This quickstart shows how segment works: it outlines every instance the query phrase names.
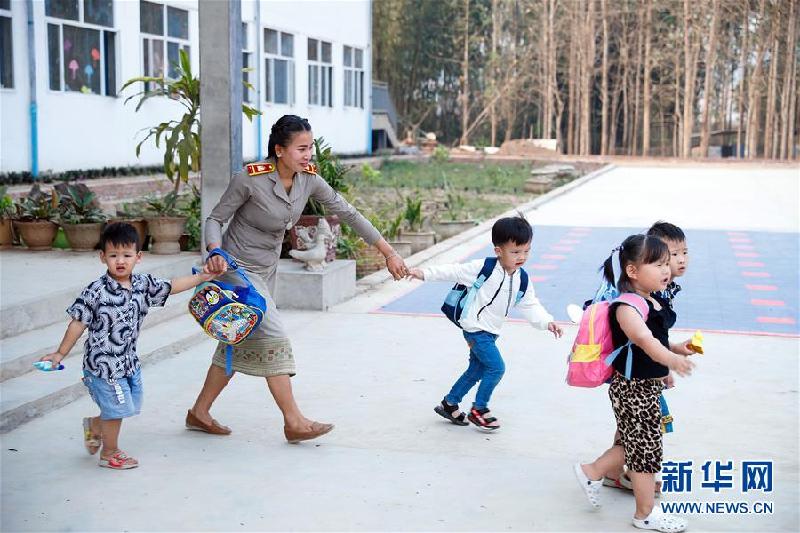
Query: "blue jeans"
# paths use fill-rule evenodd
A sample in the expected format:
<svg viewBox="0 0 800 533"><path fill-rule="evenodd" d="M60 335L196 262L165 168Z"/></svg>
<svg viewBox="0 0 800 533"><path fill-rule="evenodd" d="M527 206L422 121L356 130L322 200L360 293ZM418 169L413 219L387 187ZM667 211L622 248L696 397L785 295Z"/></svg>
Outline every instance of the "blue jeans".
<svg viewBox="0 0 800 533"><path fill-rule="evenodd" d="M100 409L100 419L106 420L120 419L138 415L141 409L143 398L143 391L141 375L141 370L137 370L132 376L116 379L116 386L111 385L104 379L99 378L84 370L83 382L89 391L90 395Z"/></svg>
<svg viewBox="0 0 800 533"><path fill-rule="evenodd" d="M468 368L455 383L445 399L450 405L455 405L461 402L463 398L476 383L480 381L473 406L482 410L487 407L493 391L501 379L505 371L505 364L495 343L498 336L484 331L472 332L463 331L463 335L470 349L469 362Z"/></svg>

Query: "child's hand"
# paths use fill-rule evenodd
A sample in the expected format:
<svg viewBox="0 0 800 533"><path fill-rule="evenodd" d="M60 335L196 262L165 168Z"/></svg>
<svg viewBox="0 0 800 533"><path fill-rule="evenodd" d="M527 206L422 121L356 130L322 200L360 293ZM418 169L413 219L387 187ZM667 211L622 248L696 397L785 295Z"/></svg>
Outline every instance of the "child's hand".
<svg viewBox="0 0 800 533"><path fill-rule="evenodd" d="M674 388L675 384L674 376L670 373L668 376L663 379L664 384L666 389Z"/></svg>
<svg viewBox="0 0 800 533"><path fill-rule="evenodd" d="M667 366L672 370L676 372L679 376L684 377L691 375L691 372L695 365L686 357L680 355L674 354Z"/></svg>
<svg viewBox="0 0 800 533"><path fill-rule="evenodd" d="M53 352L40 358L40 361L51 361L54 367L57 367L60 363L60 362L66 357L58 352Z"/></svg>
<svg viewBox="0 0 800 533"><path fill-rule="evenodd" d="M680 355L687 356L692 355L696 352L691 347L691 338L683 342L674 345L672 351Z"/></svg>
<svg viewBox="0 0 800 533"><path fill-rule="evenodd" d="M424 281L424 274L421 268L412 268L408 270L407 279L415 279Z"/></svg>
<svg viewBox="0 0 800 533"><path fill-rule="evenodd" d="M559 325L554 322L550 322L548 325L547 330L552 333L554 334L555 338L560 338L563 334L563 330L561 329Z"/></svg>
<svg viewBox="0 0 800 533"><path fill-rule="evenodd" d="M214 272L206 272L205 269L197 274L199 277L203 282L207 282L212 280L222 273Z"/></svg>

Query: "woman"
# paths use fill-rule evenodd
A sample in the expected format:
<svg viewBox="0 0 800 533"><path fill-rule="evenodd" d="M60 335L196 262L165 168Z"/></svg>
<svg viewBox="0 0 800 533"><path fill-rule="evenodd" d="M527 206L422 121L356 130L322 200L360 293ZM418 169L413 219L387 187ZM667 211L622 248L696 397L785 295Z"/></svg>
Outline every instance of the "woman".
<svg viewBox="0 0 800 533"><path fill-rule="evenodd" d="M205 225L206 250L220 247L232 255L267 301L267 313L260 327L244 341L234 347L233 370L250 375L265 377L270 391L284 417L284 434L289 443L317 438L333 429L333 425L316 422L305 417L297 405L292 392L290 377L295 374L295 366L289 339L274 301L277 266L285 231L298 221L309 198L316 200L354 229L368 244L376 246L386 259L387 268L395 279L402 279L408 272L403 260L381 236L374 226L327 184L309 164L312 156L313 136L308 121L294 115L284 115L273 125L269 139L267 162L248 166L246 170L235 174L226 191L207 219ZM232 431L213 419L210 414L211 405L230 380L225 371L225 345L220 344L215 351L204 385L186 419L187 428L225 436ZM221 256L213 256L206 262L205 271L220 273L227 271L227 264ZM230 220L223 235L221 226ZM230 272L219 279L234 276Z"/></svg>

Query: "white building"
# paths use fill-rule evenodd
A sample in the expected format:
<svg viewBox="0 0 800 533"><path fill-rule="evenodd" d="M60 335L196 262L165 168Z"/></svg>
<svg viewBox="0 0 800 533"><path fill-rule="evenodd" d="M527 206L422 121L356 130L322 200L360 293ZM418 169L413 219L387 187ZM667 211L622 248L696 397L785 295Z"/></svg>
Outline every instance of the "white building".
<svg viewBox="0 0 800 533"><path fill-rule="evenodd" d="M161 164L162 154L148 142L137 159L134 149L144 129L180 114L181 106L166 98L152 99L135 113L135 100L125 105L125 98L135 92L132 87L120 94L118 89L131 77L159 74L176 60L180 47L188 50L195 73L199 65L198 0L0 0L0 172L34 170L38 172ZM265 157L270 126L283 114L296 114L309 119L315 136L323 136L338 153L367 153L371 150L370 101L371 58L371 0L260 1L242 0L243 62L255 71L244 74L256 90L245 90L247 103L262 111L263 117L250 123L243 117L243 154L245 161ZM29 16L33 33L29 36Z"/></svg>

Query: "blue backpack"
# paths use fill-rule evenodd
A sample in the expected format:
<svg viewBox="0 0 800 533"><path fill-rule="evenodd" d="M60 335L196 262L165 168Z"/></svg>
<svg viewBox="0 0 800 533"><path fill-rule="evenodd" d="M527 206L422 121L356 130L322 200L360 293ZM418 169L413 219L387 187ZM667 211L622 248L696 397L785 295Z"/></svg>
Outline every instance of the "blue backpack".
<svg viewBox="0 0 800 533"><path fill-rule="evenodd" d="M484 260L484 263L476 279L470 287L457 283L453 287L448 293L441 308L441 310L447 318L461 329L460 320L463 313L471 305L475 298L476 293L490 276L494 270L497 263L497 257L489 257ZM524 269L519 268L521 277L520 286L515 299L515 305L519 303L524 296L528 286L528 274ZM487 306L492 304L500 291L500 287L498 289Z"/></svg>
<svg viewBox="0 0 800 533"><path fill-rule="evenodd" d="M236 285L216 280L199 284L188 304L189 312L208 335L226 345L226 375L232 375L233 345L239 344L253 332L261 323L266 312L266 302L264 297L260 294L237 264L226 252L219 248L215 248L210 252L209 257L216 255L223 257L231 268L241 279L244 284ZM199 269L193 268L193 272L197 273Z"/></svg>

